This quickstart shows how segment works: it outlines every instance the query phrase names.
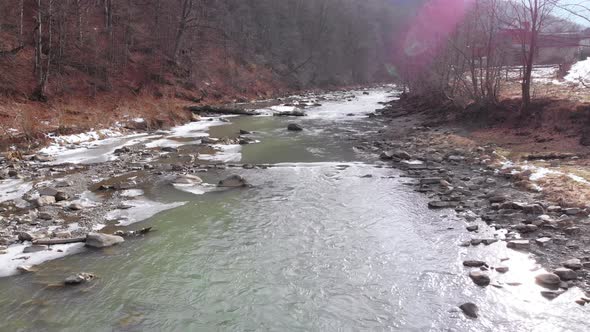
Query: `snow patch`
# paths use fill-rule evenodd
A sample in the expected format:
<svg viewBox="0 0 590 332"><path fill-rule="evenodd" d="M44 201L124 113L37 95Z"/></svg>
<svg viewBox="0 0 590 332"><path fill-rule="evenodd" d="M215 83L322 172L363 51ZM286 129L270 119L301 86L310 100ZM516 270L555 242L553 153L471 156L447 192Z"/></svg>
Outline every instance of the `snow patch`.
<svg viewBox="0 0 590 332"><path fill-rule="evenodd" d="M574 64L567 75L563 78L568 82L578 85L590 85L590 57L585 60L581 61Z"/></svg>
<svg viewBox="0 0 590 332"><path fill-rule="evenodd" d="M84 244L82 243L67 244L61 245L54 245L50 247L51 250L23 254L23 249L31 244L27 242L26 243L14 245L7 248L7 253L0 256L0 277L5 277L17 274L18 272L17 267L23 265L35 266L47 261L64 257L68 255L79 253L83 250ZM27 259L22 259L27 257Z"/></svg>
<svg viewBox="0 0 590 332"><path fill-rule="evenodd" d="M123 210L119 209L107 213L106 220L111 221L118 221L118 226L127 226L147 219L161 212L182 206L187 202L163 203L157 202L146 199L139 199L137 200L124 201L123 204L131 206L131 208Z"/></svg>

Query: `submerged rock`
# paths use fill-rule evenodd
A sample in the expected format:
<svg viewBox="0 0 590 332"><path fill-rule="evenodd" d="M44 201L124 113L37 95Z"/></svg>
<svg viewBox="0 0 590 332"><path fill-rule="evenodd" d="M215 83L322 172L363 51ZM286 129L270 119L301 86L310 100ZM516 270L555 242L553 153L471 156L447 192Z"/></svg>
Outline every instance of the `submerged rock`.
<svg viewBox="0 0 590 332"><path fill-rule="evenodd" d="M69 276L64 280L64 284L67 285L78 285L85 282L91 281L95 276L92 274L84 272Z"/></svg>
<svg viewBox="0 0 590 332"><path fill-rule="evenodd" d="M238 175L232 175L222 180L218 183L218 187L232 188L243 187L247 187L251 185L242 177Z"/></svg>
<svg viewBox="0 0 590 332"><path fill-rule="evenodd" d="M303 127L299 126L301 125L295 124L289 124L287 128L290 131L303 131Z"/></svg>
<svg viewBox="0 0 590 332"><path fill-rule="evenodd" d="M475 284L484 287L489 285L491 281L491 280L488 274L482 271L474 270L476 271L470 271L469 276Z"/></svg>
<svg viewBox="0 0 590 332"><path fill-rule="evenodd" d="M505 273L509 271L509 267L505 266L498 266L494 269L498 272L501 273Z"/></svg>
<svg viewBox="0 0 590 332"><path fill-rule="evenodd" d="M486 263L482 261L474 260L467 260L463 262L463 265L466 267L481 267L486 265Z"/></svg>
<svg viewBox="0 0 590 332"><path fill-rule="evenodd" d="M461 305L459 307L466 316L473 318L477 318L478 316L478 312L479 310L476 304L468 302Z"/></svg>
<svg viewBox="0 0 590 332"><path fill-rule="evenodd" d="M89 233L86 238L86 246L96 248L101 248L108 247L124 242L123 237L101 233Z"/></svg>

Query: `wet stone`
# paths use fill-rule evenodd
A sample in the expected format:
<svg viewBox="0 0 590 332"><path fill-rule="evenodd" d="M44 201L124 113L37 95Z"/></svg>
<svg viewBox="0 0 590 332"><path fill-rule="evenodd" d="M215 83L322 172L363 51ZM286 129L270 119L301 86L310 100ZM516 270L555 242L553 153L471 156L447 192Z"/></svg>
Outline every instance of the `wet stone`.
<svg viewBox="0 0 590 332"><path fill-rule="evenodd" d="M539 285L543 286L556 287L560 284L561 280L559 276L553 273L545 273L538 275L534 278Z"/></svg>
<svg viewBox="0 0 590 332"><path fill-rule="evenodd" d="M90 281L94 279L94 275L89 273L82 272L74 275L69 276L64 280L64 284L67 285L78 285L82 283Z"/></svg>
<svg viewBox="0 0 590 332"><path fill-rule="evenodd" d="M473 318L477 318L479 309L478 308L474 303L465 303L459 306L459 307L466 316Z"/></svg>
<svg viewBox="0 0 590 332"><path fill-rule="evenodd" d="M566 261L562 263L562 265L567 268L574 270L578 270L582 268L582 263L580 259L571 259Z"/></svg>
<svg viewBox="0 0 590 332"><path fill-rule="evenodd" d="M512 241L508 241L507 246L509 248L517 250L522 249L528 249L530 245L530 244L529 240L510 240Z"/></svg>
<svg viewBox="0 0 590 332"><path fill-rule="evenodd" d="M498 272L501 273L505 273L509 271L509 268L506 266L498 266L494 269Z"/></svg>
<svg viewBox="0 0 590 332"><path fill-rule="evenodd" d="M476 285L484 287L489 285L491 281L491 280L488 274L482 271L474 270L476 271L470 271L469 276Z"/></svg>
<svg viewBox="0 0 590 332"><path fill-rule="evenodd" d="M468 267L481 267L486 265L486 263L482 261L474 260L467 260L463 262L463 266Z"/></svg>
<svg viewBox="0 0 590 332"><path fill-rule="evenodd" d="M46 245L34 245L26 247L23 249L23 253L33 253L48 250L48 246Z"/></svg>
<svg viewBox="0 0 590 332"><path fill-rule="evenodd" d="M556 268L558 269L554 270L554 274L555 274L561 278L559 279L566 281L573 280L577 279L577 273L571 269L562 267L563 268Z"/></svg>

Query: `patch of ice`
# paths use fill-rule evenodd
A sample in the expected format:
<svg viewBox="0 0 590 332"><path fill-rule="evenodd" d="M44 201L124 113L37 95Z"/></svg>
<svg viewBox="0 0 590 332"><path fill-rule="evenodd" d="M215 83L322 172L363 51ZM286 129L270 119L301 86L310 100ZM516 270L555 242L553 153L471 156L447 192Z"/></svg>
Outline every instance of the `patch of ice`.
<svg viewBox="0 0 590 332"><path fill-rule="evenodd" d="M568 173L567 176L573 180L577 182L582 183L588 185L590 185L590 182L585 179L584 178L574 174L570 173Z"/></svg>
<svg viewBox="0 0 590 332"><path fill-rule="evenodd" d="M109 221L118 221L118 226L127 226L134 223L145 220L161 212L182 206L187 202L161 203L145 199L139 199L122 202L132 207L124 210L120 209L114 210L108 213L105 218Z"/></svg>
<svg viewBox="0 0 590 332"><path fill-rule="evenodd" d="M145 119L141 118L136 118L132 119L133 122L138 123L144 123L145 121Z"/></svg>
<svg viewBox="0 0 590 332"><path fill-rule="evenodd" d="M17 274L18 272L17 267L23 265L28 265L35 266L47 261L56 259L81 252L85 244L81 243L58 245L51 246L50 250L23 254L23 249L31 243L24 243L11 246L6 249L7 253L0 256L0 277L5 277ZM28 257L28 259L18 259Z"/></svg>
<svg viewBox="0 0 590 332"><path fill-rule="evenodd" d="M0 182L0 203L11 200L15 200L21 198L25 193L29 191L33 188L33 184L29 182L25 182L21 180L5 180Z"/></svg>
<svg viewBox="0 0 590 332"><path fill-rule="evenodd" d="M197 195L202 195L208 192L210 192L216 189L216 186L211 184L203 183L201 184L173 184L174 188L178 189L179 190Z"/></svg>
<svg viewBox="0 0 590 332"><path fill-rule="evenodd" d="M130 198L138 197L144 195L144 191L140 189L129 189L122 191L120 194L120 196Z"/></svg>
<svg viewBox="0 0 590 332"><path fill-rule="evenodd" d="M242 157L241 152L241 145L211 145L218 151L214 154L200 154L197 159L210 161L233 162L240 162Z"/></svg>

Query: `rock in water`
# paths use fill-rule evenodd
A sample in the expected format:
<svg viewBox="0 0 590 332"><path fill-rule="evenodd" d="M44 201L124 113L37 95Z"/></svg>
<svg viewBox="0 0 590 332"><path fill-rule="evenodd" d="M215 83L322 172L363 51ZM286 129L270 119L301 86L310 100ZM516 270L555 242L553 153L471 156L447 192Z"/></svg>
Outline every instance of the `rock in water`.
<svg viewBox="0 0 590 332"><path fill-rule="evenodd" d="M488 274L484 272L475 270L477 271L470 271L469 276L475 284L484 287L489 285L491 281L491 280Z"/></svg>
<svg viewBox="0 0 590 332"><path fill-rule="evenodd" d="M459 307L463 312L466 316L473 318L477 318L479 309L478 308L474 303L468 303L470 302L460 305Z"/></svg>
<svg viewBox="0 0 590 332"><path fill-rule="evenodd" d="M101 248L108 247L124 242L123 238L119 236L112 235L101 233L89 233L86 238L86 246L96 248Z"/></svg>
<svg viewBox="0 0 590 332"><path fill-rule="evenodd" d="M463 262L463 265L466 267L481 267L486 265L486 263L482 261L474 260L467 260Z"/></svg>
<svg viewBox="0 0 590 332"><path fill-rule="evenodd" d="M505 266L498 266L494 269L498 272L501 273L505 273L509 271L509 267Z"/></svg>
<svg viewBox="0 0 590 332"><path fill-rule="evenodd" d="M248 187L249 183L242 177L238 175L232 175L222 180L218 183L218 187L232 188L243 187Z"/></svg>
<svg viewBox="0 0 590 332"><path fill-rule="evenodd" d="M290 131L302 131L303 129L300 125L296 124L289 124L287 129Z"/></svg>
<svg viewBox="0 0 590 332"><path fill-rule="evenodd" d="M82 272L68 277L64 280L64 284L67 285L76 285L80 284L84 282L90 281L94 279L94 275L89 273Z"/></svg>
<svg viewBox="0 0 590 332"><path fill-rule="evenodd" d="M535 278L536 282L542 286L556 287L560 284L561 280L559 276L553 273L546 273L538 275Z"/></svg>

